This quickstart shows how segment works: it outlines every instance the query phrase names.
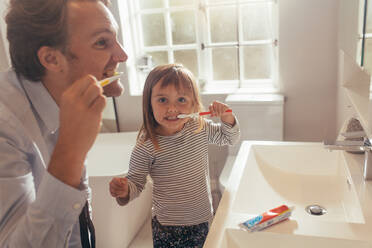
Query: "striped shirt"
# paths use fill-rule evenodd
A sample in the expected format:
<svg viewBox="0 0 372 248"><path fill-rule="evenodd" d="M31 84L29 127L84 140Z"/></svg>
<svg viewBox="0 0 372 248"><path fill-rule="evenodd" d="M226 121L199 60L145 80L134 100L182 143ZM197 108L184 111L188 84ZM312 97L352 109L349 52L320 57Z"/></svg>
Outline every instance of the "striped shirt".
<svg viewBox="0 0 372 248"><path fill-rule="evenodd" d="M210 120L205 120L204 128L198 133L194 132L200 127L196 121L191 120L185 124L181 131L171 136L157 136L160 148L156 151L150 139L143 143L137 143L131 155L130 164L128 175L129 193L129 201L137 197L143 189L146 182L147 175L150 175L153 181L153 185L152 214L157 217L158 221L164 225L194 225L211 221L213 215L211 193L209 180L208 155L208 144L225 145L232 145L238 142L240 135L239 126L237 120L234 126L223 123L214 123Z"/></svg>

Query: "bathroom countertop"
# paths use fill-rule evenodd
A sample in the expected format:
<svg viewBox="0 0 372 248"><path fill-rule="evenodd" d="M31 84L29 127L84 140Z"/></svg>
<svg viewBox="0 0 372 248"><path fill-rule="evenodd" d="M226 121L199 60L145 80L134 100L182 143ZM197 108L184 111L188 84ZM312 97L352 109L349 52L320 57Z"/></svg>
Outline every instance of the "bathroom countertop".
<svg viewBox="0 0 372 248"><path fill-rule="evenodd" d="M99 133L93 146L89 152L87 157L88 163L88 173L89 177L115 176L122 175L126 174L128 172L130 155L135 145L138 132L122 132L120 133Z"/></svg>
<svg viewBox="0 0 372 248"><path fill-rule="evenodd" d="M328 237L340 239L360 240L367 241L372 245L372 181L364 181L363 176L363 169L364 155L343 152L357 194L359 198L364 217L365 223L358 223L336 222L327 221L314 223L314 221L302 219L294 219L291 217L289 221L285 221L279 224L267 228L262 232L280 233L284 234L301 235L321 237ZM248 214L233 213L232 208L247 160L251 145L256 144L270 145L293 144L310 144L305 142L276 142L264 141L256 142L244 141L241 146L229 179L229 181L222 197L204 247L209 248L222 247L224 233L226 229L239 229L238 224L256 215ZM263 212L268 209L262 209Z"/></svg>
<svg viewBox="0 0 372 248"><path fill-rule="evenodd" d="M131 152L136 143L137 132L122 132L120 133L99 133L93 146L88 155L88 166L87 170L89 177L89 184L92 190L92 201L93 221L95 225L96 233L96 243L97 247L127 247L139 231L144 223L151 217L152 195L152 183L148 182L145 187L140 196L124 207L117 204L116 199L109 194L109 183L113 177L126 175L128 171Z"/></svg>

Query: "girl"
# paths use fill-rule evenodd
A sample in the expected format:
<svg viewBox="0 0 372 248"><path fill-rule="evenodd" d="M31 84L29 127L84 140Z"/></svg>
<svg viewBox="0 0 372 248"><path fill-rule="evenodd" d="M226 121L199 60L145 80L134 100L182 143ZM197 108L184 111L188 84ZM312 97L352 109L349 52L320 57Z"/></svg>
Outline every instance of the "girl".
<svg viewBox="0 0 372 248"><path fill-rule="evenodd" d="M209 180L208 155L208 144L227 145L232 145L238 141L240 133L236 117L230 112L226 112L228 106L215 100L210 106L211 116L217 116L221 118L222 123L214 123L210 120L200 118L196 119L188 118L180 119L177 115L198 112L202 111L202 106L195 80L191 72L181 65L177 64L157 66L149 74L146 80L143 92L143 123L138 136L136 145L131 155L129 171L127 178L114 178L110 183L110 192L120 205L124 205L138 196L143 189L148 173L153 181L153 187L152 230L154 247L202 247L208 232L209 224L212 219L212 204Z"/></svg>

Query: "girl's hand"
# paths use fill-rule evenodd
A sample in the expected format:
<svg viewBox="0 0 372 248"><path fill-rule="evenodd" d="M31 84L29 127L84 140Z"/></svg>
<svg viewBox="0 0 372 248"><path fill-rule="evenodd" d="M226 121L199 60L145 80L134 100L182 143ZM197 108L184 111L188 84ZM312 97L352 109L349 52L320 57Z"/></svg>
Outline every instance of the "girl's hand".
<svg viewBox="0 0 372 248"><path fill-rule="evenodd" d="M226 112L229 108L229 106L221 102L217 101L212 101L214 102L210 104L209 109L210 112L212 117L220 117L223 122L231 125L235 125L235 117L233 113L231 112Z"/></svg>
<svg viewBox="0 0 372 248"><path fill-rule="evenodd" d="M129 194L128 185L128 179L124 177L125 178L114 177L109 184L110 189L110 193L113 197L118 198L128 198L128 192Z"/></svg>

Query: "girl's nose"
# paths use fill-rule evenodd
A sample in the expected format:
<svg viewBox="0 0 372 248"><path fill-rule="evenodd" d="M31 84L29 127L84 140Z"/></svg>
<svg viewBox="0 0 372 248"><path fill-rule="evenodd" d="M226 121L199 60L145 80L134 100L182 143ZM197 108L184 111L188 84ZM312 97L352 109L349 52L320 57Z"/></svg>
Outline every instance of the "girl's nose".
<svg viewBox="0 0 372 248"><path fill-rule="evenodd" d="M170 103L168 106L168 112L171 113L177 112L177 108L175 104Z"/></svg>

